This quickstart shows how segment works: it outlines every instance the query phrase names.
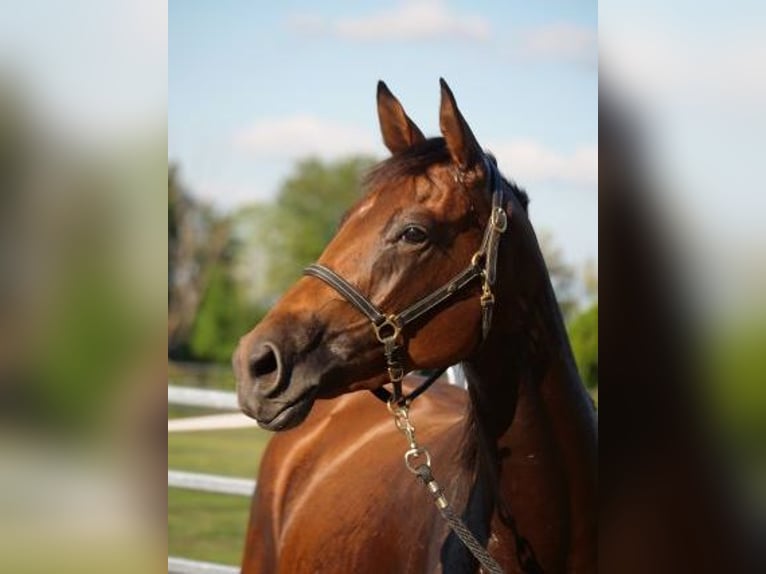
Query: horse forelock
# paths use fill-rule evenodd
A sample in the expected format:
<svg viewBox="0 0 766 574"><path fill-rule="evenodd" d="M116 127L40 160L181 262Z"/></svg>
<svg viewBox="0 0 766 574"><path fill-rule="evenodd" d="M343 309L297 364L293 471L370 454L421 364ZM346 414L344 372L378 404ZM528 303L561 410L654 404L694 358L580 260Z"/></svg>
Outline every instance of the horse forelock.
<svg viewBox="0 0 766 574"><path fill-rule="evenodd" d="M423 176L431 166L449 163L451 159L443 136L428 139L373 166L363 179L362 186L368 192L377 189L391 182L410 177ZM528 194L513 181L500 174L502 182L507 190L510 191L526 212L528 208L529 200ZM497 160L491 152L486 152L491 162L497 167Z"/></svg>

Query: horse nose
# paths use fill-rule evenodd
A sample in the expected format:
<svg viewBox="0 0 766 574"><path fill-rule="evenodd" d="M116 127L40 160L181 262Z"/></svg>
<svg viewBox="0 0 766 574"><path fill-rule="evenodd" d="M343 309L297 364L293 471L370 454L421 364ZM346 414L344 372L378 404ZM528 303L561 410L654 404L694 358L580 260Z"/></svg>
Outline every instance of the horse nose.
<svg viewBox="0 0 766 574"><path fill-rule="evenodd" d="M284 369L281 356L278 347L274 344L270 342L265 342L257 346L250 356L248 364L249 374L258 395L262 396L269 397L279 390Z"/></svg>

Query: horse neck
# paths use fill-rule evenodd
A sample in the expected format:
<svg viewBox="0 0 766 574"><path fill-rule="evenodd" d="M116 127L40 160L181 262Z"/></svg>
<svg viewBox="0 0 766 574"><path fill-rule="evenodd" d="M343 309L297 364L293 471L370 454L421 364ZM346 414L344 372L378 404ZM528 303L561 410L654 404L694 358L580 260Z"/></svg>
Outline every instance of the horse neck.
<svg viewBox="0 0 766 574"><path fill-rule="evenodd" d="M592 404L580 380L562 318L549 275L536 239L527 220L517 223L505 239L498 263L499 274L496 285L498 303L490 335L477 355L475 367L481 382L474 397L474 406L492 425L487 430L496 438L501 437L508 429L513 420L517 402L530 395L536 395L540 402L538 407L553 415L563 405L571 415L550 419L551 428L558 424L582 426L592 431L590 438L595 443L595 422Z"/></svg>
<svg viewBox="0 0 766 574"><path fill-rule="evenodd" d="M499 525L512 528L518 548L519 536L540 539L548 535L534 531L547 515L554 523L568 517L561 526L563 540L594 548L597 462L597 443L594 408L580 381L548 273L531 227L524 221L505 236L498 266L499 273L496 285L498 302L490 335L468 369L476 383L470 386L479 468L485 470L496 496L498 517L493 522L493 532Z"/></svg>

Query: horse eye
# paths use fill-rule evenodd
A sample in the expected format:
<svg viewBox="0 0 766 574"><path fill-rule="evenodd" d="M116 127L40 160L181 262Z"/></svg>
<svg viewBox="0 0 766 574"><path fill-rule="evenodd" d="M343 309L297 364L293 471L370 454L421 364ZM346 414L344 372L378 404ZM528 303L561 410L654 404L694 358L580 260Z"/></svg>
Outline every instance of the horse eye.
<svg viewBox="0 0 766 574"><path fill-rule="evenodd" d="M422 228L417 226L408 226L404 231L401 236L404 241L411 244L420 244L425 243L428 239L428 235L426 231Z"/></svg>

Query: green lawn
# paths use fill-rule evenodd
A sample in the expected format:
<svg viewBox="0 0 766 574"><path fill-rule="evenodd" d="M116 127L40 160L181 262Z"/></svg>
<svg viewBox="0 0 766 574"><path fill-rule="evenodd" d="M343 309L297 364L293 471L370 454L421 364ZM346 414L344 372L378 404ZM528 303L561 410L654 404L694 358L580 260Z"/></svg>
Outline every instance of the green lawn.
<svg viewBox="0 0 766 574"><path fill-rule="evenodd" d="M257 428L245 428L214 431L205 431L170 433L168 437L168 469L207 473L246 478L255 478L261 456L271 433Z"/></svg>
<svg viewBox="0 0 766 574"><path fill-rule="evenodd" d="M231 365L207 364L186 364L173 362L169 362L168 367L168 380L172 384L192 387L233 391L236 389L236 381Z"/></svg>
<svg viewBox="0 0 766 574"><path fill-rule="evenodd" d="M220 414L228 412L238 412L233 410L229 411L204 407L168 404L168 419L184 418Z"/></svg>
<svg viewBox="0 0 766 574"><path fill-rule="evenodd" d="M170 555L238 566L246 531L250 500L245 497L168 488L168 550ZM168 468L173 469L255 479L262 453L272 433L257 428L173 433L168 434Z"/></svg>
<svg viewBox="0 0 766 574"><path fill-rule="evenodd" d="M245 497L168 488L168 550L170 555L206 561L235 565L239 564L246 531L250 500ZM258 428L244 428L214 431L176 432L168 434L168 469L254 479L266 444L271 434ZM170 363L169 368L169 383L178 385L232 391L236 388L231 366L212 366ZM225 411L205 408L168 405L168 419L218 414Z"/></svg>
<svg viewBox="0 0 766 574"><path fill-rule="evenodd" d="M250 500L245 497L224 495L169 488L168 495L168 555L239 566L246 531Z"/></svg>

